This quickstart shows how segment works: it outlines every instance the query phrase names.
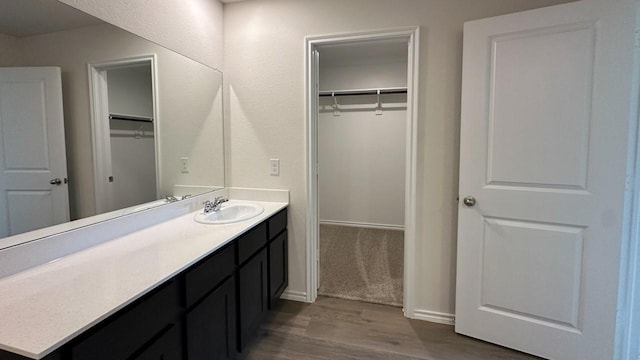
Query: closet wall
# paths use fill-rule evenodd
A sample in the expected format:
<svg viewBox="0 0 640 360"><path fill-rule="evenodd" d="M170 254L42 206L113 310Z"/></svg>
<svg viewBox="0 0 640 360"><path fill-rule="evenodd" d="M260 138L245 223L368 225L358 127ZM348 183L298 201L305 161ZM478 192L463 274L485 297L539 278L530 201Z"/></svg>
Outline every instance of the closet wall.
<svg viewBox="0 0 640 360"><path fill-rule="evenodd" d="M404 207L406 104L406 94L383 95L321 96L318 126L319 197L320 219L320 282L319 294L328 296L401 306L403 297ZM390 88L406 88L407 64L407 43L354 44L320 50L320 93L335 91Z"/></svg>
<svg viewBox="0 0 640 360"><path fill-rule="evenodd" d="M157 196L155 146L154 128L152 122L145 122L126 120L110 120L111 159L112 175L115 179L113 185L113 209L119 209L156 200ZM148 64L115 68L107 71L109 107L110 114L128 115L153 119L153 95L151 71L151 66Z"/></svg>
<svg viewBox="0 0 640 360"><path fill-rule="evenodd" d="M404 209L406 99L406 95L381 95L382 114L376 114L378 96L373 95L360 96L320 97L319 131L319 190L321 222L341 222L352 224L390 225L401 228L404 224ZM407 87L407 44L390 43L383 46L359 45L328 49L320 52L320 91ZM334 111L334 105L337 100L338 111Z"/></svg>

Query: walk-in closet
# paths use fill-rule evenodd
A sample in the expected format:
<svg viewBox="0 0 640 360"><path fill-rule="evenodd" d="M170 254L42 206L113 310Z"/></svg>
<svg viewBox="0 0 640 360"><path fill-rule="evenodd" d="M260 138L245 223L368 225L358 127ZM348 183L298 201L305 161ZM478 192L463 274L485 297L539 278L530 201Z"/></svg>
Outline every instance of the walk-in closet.
<svg viewBox="0 0 640 360"><path fill-rule="evenodd" d="M319 214L319 295L399 306L403 305L404 230L407 102L407 42L398 40L379 40L373 41L325 46L319 48L318 180Z"/></svg>
<svg viewBox="0 0 640 360"><path fill-rule="evenodd" d="M111 67L106 72L108 95L111 172L109 181L113 183L113 195L110 200L111 204L110 209L119 209L156 200L157 196L155 139L153 117L153 91L152 68L149 62L141 62L128 65Z"/></svg>

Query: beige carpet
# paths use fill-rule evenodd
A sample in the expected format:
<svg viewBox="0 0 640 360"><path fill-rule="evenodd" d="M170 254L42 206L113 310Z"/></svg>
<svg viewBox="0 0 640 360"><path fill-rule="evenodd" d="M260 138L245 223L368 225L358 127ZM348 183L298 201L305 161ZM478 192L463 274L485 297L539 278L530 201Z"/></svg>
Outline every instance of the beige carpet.
<svg viewBox="0 0 640 360"><path fill-rule="evenodd" d="M319 295L397 306L402 306L403 298L403 231L363 228L329 225L320 225L320 282Z"/></svg>

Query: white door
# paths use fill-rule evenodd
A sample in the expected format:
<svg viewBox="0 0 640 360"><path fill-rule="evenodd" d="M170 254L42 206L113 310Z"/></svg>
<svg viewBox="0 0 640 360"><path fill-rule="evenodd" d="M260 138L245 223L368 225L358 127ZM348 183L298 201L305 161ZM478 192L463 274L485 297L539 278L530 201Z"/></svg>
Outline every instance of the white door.
<svg viewBox="0 0 640 360"><path fill-rule="evenodd" d="M465 23L463 69L456 317L457 332L544 357L555 359L611 359L613 355L627 155L636 9L634 0L588 0ZM466 196L475 198L475 206L463 204Z"/></svg>
<svg viewBox="0 0 640 360"><path fill-rule="evenodd" d="M12 235L69 221L69 209L62 101L61 72L58 67L39 67L37 68L0 68L0 237Z"/></svg>

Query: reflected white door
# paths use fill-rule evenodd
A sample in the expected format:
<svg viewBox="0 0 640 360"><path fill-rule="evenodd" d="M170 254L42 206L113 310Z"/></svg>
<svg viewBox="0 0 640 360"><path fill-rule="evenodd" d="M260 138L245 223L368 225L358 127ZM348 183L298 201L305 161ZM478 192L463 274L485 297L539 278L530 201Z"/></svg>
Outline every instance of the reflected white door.
<svg viewBox="0 0 640 360"><path fill-rule="evenodd" d="M551 359L611 359L613 355L621 244L632 77L635 18L635 1L588 0L466 23L464 33L457 288L456 299L456 332Z"/></svg>
<svg viewBox="0 0 640 360"><path fill-rule="evenodd" d="M69 208L63 116L61 78L60 69L56 67L40 67L36 68L0 68L0 237L12 235L69 221Z"/></svg>

